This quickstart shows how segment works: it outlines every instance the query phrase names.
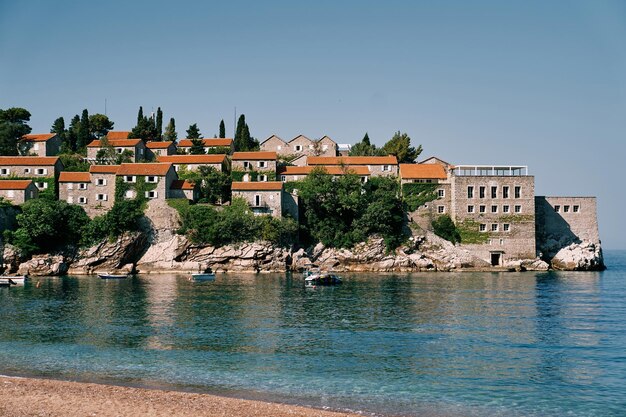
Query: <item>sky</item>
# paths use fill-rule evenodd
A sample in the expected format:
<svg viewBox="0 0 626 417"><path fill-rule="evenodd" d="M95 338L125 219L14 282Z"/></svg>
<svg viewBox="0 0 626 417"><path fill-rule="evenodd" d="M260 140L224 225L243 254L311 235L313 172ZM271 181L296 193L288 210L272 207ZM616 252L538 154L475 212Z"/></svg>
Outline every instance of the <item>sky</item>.
<svg viewBox="0 0 626 417"><path fill-rule="evenodd" d="M367 131L372 141L380 146L397 131L405 132L425 149L420 159L435 155L454 164L524 164L535 177L537 195L568 196L597 196L600 232L604 249L626 249L624 163L626 149L626 1L503 1L321 1L309 2L277 1L252 2L242 1L35 1L0 0L0 108L21 107L30 110L33 133L46 133L59 115L68 120L86 108L92 113L105 113L114 121L116 130L131 130L140 105L148 113L162 107L165 122L174 116L180 138L189 125L196 122L205 138L216 135L221 118L232 136L235 115L245 114L252 135L262 141L274 133L287 141L301 133L313 139L328 135L339 143L356 143Z"/></svg>

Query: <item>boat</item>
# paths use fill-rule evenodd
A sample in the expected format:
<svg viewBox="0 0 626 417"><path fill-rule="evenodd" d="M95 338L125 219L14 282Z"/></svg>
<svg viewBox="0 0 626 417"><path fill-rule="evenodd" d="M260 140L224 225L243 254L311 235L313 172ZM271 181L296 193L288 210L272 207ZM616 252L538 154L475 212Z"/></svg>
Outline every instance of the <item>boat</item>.
<svg viewBox="0 0 626 417"><path fill-rule="evenodd" d="M0 285L24 285L27 280L28 280L28 276L26 275L23 275L19 276L0 276Z"/></svg>
<svg viewBox="0 0 626 417"><path fill-rule="evenodd" d="M212 270L211 267L207 267L204 271L200 270L196 273L192 273L191 276L190 280L195 281L211 281L215 280L215 274Z"/></svg>
<svg viewBox="0 0 626 417"><path fill-rule="evenodd" d="M329 286L333 286L342 284L342 281L340 277L334 274L330 273L313 273L305 278L305 287Z"/></svg>
<svg viewBox="0 0 626 417"><path fill-rule="evenodd" d="M128 277L129 277L130 274L120 274L102 273L98 273L98 276L102 279L124 279Z"/></svg>

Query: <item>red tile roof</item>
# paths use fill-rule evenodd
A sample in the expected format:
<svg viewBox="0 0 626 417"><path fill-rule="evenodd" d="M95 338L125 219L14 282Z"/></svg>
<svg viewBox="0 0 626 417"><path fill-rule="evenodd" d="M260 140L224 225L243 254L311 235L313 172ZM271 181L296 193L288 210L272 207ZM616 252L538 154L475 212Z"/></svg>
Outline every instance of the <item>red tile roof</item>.
<svg viewBox="0 0 626 417"><path fill-rule="evenodd" d="M121 165L91 165L89 168L89 172L92 173L116 174L120 166Z"/></svg>
<svg viewBox="0 0 626 417"><path fill-rule="evenodd" d="M187 180L174 180L169 188L172 189L192 190L195 188L195 184Z"/></svg>
<svg viewBox="0 0 626 417"><path fill-rule="evenodd" d="M272 182L233 182L231 190L235 191L281 191L283 188L283 183L274 181Z"/></svg>
<svg viewBox="0 0 626 417"><path fill-rule="evenodd" d="M175 143L171 141L151 141L146 143L146 147L149 149L166 149Z"/></svg>
<svg viewBox="0 0 626 417"><path fill-rule="evenodd" d="M440 164L400 164L400 178L405 179L446 179L447 177L444 167Z"/></svg>
<svg viewBox="0 0 626 417"><path fill-rule="evenodd" d="M392 155L388 156L355 156L333 157L323 157L309 156L307 159L307 165L381 165L397 165L397 158Z"/></svg>
<svg viewBox="0 0 626 417"><path fill-rule="evenodd" d="M25 156L0 156L0 166L54 166L59 159L58 157L47 157Z"/></svg>
<svg viewBox="0 0 626 417"><path fill-rule="evenodd" d="M169 163L124 163L119 166L117 173L118 176L127 175L146 175L165 176L169 170L173 165Z"/></svg>
<svg viewBox="0 0 626 417"><path fill-rule="evenodd" d="M166 162L176 164L219 164L225 162L226 154L212 154L210 155L161 155L156 158L160 162Z"/></svg>
<svg viewBox="0 0 626 417"><path fill-rule="evenodd" d="M324 169L328 174L335 175L353 174L360 175L370 175L370 170L365 166L361 166L355 165L353 166L346 166L344 169L340 166L287 166L283 167L279 174L284 175L306 175L310 174L313 169L320 168Z"/></svg>
<svg viewBox="0 0 626 417"><path fill-rule="evenodd" d="M29 185L33 183L33 181L31 180L0 180L0 190L23 190L27 189Z"/></svg>
<svg viewBox="0 0 626 417"><path fill-rule="evenodd" d="M109 145L113 147L133 147L143 141L140 139L108 139ZM86 146L92 148L95 147L102 147L103 145L101 140L94 140Z"/></svg>
<svg viewBox="0 0 626 417"><path fill-rule="evenodd" d="M260 151L256 152L234 152L232 156L232 160L276 160L277 156L277 152L265 152Z"/></svg>
<svg viewBox="0 0 626 417"><path fill-rule="evenodd" d="M229 147L233 144L233 139L229 138L210 138L208 139L202 139L204 147ZM192 145L191 139L181 139L178 144L179 147L191 147Z"/></svg>
<svg viewBox="0 0 626 417"><path fill-rule="evenodd" d="M107 134L107 139L111 140L128 139L130 135L131 131L109 131Z"/></svg>
<svg viewBox="0 0 626 417"><path fill-rule="evenodd" d="M22 140L27 141L40 142L44 142L56 136L56 134L54 133L51 133L47 134L30 134L22 136Z"/></svg>
<svg viewBox="0 0 626 417"><path fill-rule="evenodd" d="M61 172L59 178L58 182L91 182L91 177L89 172Z"/></svg>

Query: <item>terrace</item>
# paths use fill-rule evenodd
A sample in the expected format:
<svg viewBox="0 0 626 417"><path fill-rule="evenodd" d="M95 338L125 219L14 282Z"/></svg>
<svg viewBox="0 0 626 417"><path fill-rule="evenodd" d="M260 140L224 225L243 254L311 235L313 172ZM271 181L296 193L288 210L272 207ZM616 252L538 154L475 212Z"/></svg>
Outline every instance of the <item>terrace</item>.
<svg viewBox="0 0 626 417"><path fill-rule="evenodd" d="M453 174L457 176L528 176L528 166L516 165L454 165Z"/></svg>

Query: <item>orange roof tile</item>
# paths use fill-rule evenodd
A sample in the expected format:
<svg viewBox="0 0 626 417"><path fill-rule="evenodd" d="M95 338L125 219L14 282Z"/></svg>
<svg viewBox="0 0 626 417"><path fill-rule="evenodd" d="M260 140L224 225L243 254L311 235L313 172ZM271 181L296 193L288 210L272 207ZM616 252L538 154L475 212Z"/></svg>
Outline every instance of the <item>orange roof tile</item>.
<svg viewBox="0 0 626 417"><path fill-rule="evenodd" d="M440 164L400 164L400 178L405 179L446 179L447 177L444 167Z"/></svg>
<svg viewBox="0 0 626 417"><path fill-rule="evenodd" d="M172 189L192 190L195 188L195 184L187 180L174 180L169 188Z"/></svg>
<svg viewBox="0 0 626 417"><path fill-rule="evenodd" d="M233 139L229 138L208 138L206 139L202 139L204 147L229 147L233 144ZM178 146L183 147L191 147L192 145L191 139L183 139L179 141Z"/></svg>
<svg viewBox="0 0 626 417"><path fill-rule="evenodd" d="M115 174L116 174L120 166L118 165L90 165L89 170L90 173Z"/></svg>
<svg viewBox="0 0 626 417"><path fill-rule="evenodd" d="M58 157L45 157L23 156L0 156L0 166L54 166L59 159Z"/></svg>
<svg viewBox="0 0 626 417"><path fill-rule="evenodd" d="M158 162L166 162L176 164L219 164L224 162L226 155L224 154L213 154L209 155L162 155L157 157Z"/></svg>
<svg viewBox="0 0 626 417"><path fill-rule="evenodd" d="M108 139L109 145L115 147L133 147L143 141L140 139ZM88 144L87 147L99 147L103 146L102 141L100 140L94 140Z"/></svg>
<svg viewBox="0 0 626 417"><path fill-rule="evenodd" d="M29 185L33 183L33 181L31 180L0 180L0 190L25 190Z"/></svg>
<svg viewBox="0 0 626 417"><path fill-rule="evenodd" d="M279 191L283 189L283 182L271 181L273 182L233 182L231 190L235 191Z"/></svg>
<svg viewBox="0 0 626 417"><path fill-rule="evenodd" d="M369 169L365 166L356 166L347 166L343 170L341 166L287 166L283 167L280 173L282 175L306 175L310 174L313 169L318 168L323 168L328 174L333 175L355 174L358 175L370 175Z"/></svg>
<svg viewBox="0 0 626 417"><path fill-rule="evenodd" d="M58 182L91 182L91 177L89 172L61 172L59 178Z"/></svg>
<svg viewBox="0 0 626 417"><path fill-rule="evenodd" d="M107 139L111 140L128 139L130 135L131 131L109 131L107 134Z"/></svg>
<svg viewBox="0 0 626 417"><path fill-rule="evenodd" d="M392 155L387 156L356 156L334 157L321 157L309 156L307 159L307 165L381 165L397 165L397 158Z"/></svg>
<svg viewBox="0 0 626 417"><path fill-rule="evenodd" d="M266 152L259 151L255 152L234 152L232 156L232 160L276 160L277 156L277 152Z"/></svg>
<svg viewBox="0 0 626 417"><path fill-rule="evenodd" d="M171 146L171 145L175 143L171 141L151 141L146 143L146 147L149 149L165 149Z"/></svg>
<svg viewBox="0 0 626 417"><path fill-rule="evenodd" d="M27 141L40 142L44 142L56 136L56 134L54 133L51 133L47 134L30 134L22 136L22 140Z"/></svg>
<svg viewBox="0 0 626 417"><path fill-rule="evenodd" d="M173 165L169 163L122 163L117 172L117 176L126 175L146 175L165 176L169 170Z"/></svg>

